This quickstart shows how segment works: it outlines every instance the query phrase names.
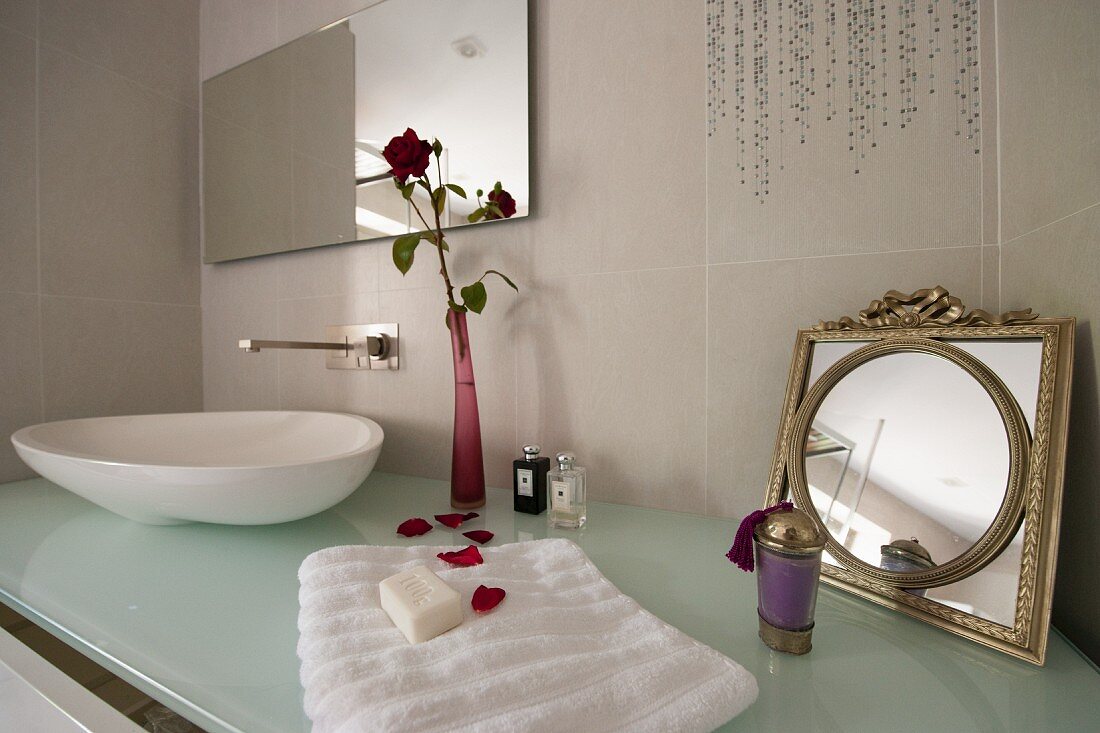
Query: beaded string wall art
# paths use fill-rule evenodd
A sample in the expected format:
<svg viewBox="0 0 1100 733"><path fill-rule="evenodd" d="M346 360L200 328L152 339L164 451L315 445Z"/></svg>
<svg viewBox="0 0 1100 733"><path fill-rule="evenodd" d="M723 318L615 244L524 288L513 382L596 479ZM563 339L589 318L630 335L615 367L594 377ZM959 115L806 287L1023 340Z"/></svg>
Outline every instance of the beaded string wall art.
<svg viewBox="0 0 1100 733"><path fill-rule="evenodd" d="M707 136L733 134L740 180L763 204L774 173L784 171L786 158L818 135L846 135L853 174L858 174L877 148L889 144L890 137L922 123L922 113L948 96L954 108L954 133L960 143L977 155L981 150L981 117L979 59L979 0L706 0L707 48ZM815 106L824 111L824 120L810 122Z"/></svg>

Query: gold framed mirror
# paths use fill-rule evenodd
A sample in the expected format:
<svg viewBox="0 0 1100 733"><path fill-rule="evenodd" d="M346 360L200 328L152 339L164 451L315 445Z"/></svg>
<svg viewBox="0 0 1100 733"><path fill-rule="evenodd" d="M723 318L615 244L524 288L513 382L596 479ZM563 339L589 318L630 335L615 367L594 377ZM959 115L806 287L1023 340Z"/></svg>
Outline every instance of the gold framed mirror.
<svg viewBox="0 0 1100 733"><path fill-rule="evenodd" d="M968 311L958 299L939 287L908 294L891 291L853 318L828 321L798 332L765 503L770 506L789 496L822 526L829 538L821 575L825 582L1027 661L1042 665L1047 639L1060 513L1072 359L1074 318L1039 318L1028 310L995 316L980 310Z"/></svg>

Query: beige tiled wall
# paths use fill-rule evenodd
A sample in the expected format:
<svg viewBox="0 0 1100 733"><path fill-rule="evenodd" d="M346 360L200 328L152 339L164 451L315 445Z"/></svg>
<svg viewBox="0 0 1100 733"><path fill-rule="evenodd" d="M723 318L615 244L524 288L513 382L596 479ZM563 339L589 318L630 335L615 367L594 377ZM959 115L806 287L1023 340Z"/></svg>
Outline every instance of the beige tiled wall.
<svg viewBox="0 0 1100 733"><path fill-rule="evenodd" d="M912 181L860 178L862 207L840 210L825 200L802 200L793 175L775 192L784 216L773 221L734 205L721 142L706 143L704 2L532 0L533 217L453 233L455 279L468 282L490 265L514 274L522 293L491 285L489 309L471 321L490 483L507 485L509 462L523 442L537 439L549 450L573 448L592 471L593 498L735 517L760 501L795 329L822 317L854 312L884 290L942 283L969 302L991 309L1028 306L1081 319L1056 619L1094 658L1100 652L1091 587L1100 519L1098 371L1091 332L1100 284L1100 154L1096 2L982 4L982 96L986 144L977 171L972 160L920 160L918 198L890 217ZM46 418L195 409L321 408L376 416L388 432L380 469L442 478L448 471L451 383L441 290L434 269L422 262L404 279L391 267L388 242L328 248L201 268L201 350L197 202L198 82L369 4L373 0L219 0L148 2L144 0L6 0L0 6L0 299L0 433ZM395 374L326 372L314 353L240 353L240 337L317 338L326 322L400 321L404 340L403 369ZM0 482L30 474L0 440ZM811 179L841 158L825 144L804 163ZM989 153L999 124L1000 156Z"/></svg>
<svg viewBox="0 0 1100 733"><path fill-rule="evenodd" d="M0 304L0 482L34 475L15 456L6 437L19 427L46 420L109 414L198 410L202 404L198 250L198 1L94 0L4 0L0 10Z"/></svg>
<svg viewBox="0 0 1100 733"><path fill-rule="evenodd" d="M982 0L982 108L985 143L981 156L926 156L933 143L920 135L854 180L821 179L849 162L844 149L815 153L793 169L764 207L738 205L722 141L707 143L705 117L704 3L535 1L532 5L534 215L528 220L459 231L452 235L458 280L474 278L489 265L516 275L521 295L494 286L486 315L471 319L489 482L507 486L509 461L525 441L537 440L549 450L573 448L590 469L593 498L736 518L758 504L766 480L795 330L821 318L853 313L886 290L943 284L966 302L991 310L1025 307L1081 317L1063 541L1054 619L1096 659L1100 653L1091 575L1098 561L1094 531L1100 520L1098 371L1090 333L1100 287L1100 142L1096 3L1000 3L995 35L993 1ZM203 268L205 396L207 409L266 407L341 409L376 417L387 429L381 469L443 478L448 474L451 386L441 291L434 268L420 263L403 279L389 262L389 242L308 251ZM394 374L325 373L317 355L298 353L246 355L233 348L238 337L318 338L325 323L375 319L400 321L406 349L402 371ZM364 4L354 0L326 3L315 17L304 6L256 0L231 4L234 23L202 35L205 76ZM229 12L219 0L205 0L203 22ZM993 141L1003 119L1001 161Z"/></svg>
<svg viewBox="0 0 1100 733"><path fill-rule="evenodd" d="M816 176L798 184L797 170L767 207L728 205L738 193L720 171L726 150L706 142L705 2L535 0L531 6L534 215L528 219L460 230L451 234L456 280L467 282L493 266L515 276L520 295L492 282L486 314L470 317L489 483L510 486L510 463L524 442L537 441L548 451L573 449L590 472L593 499L734 517L755 506L763 494L795 330L823 318L853 313L889 289L945 285L972 304L997 305L996 239L983 251L983 189L986 155L927 156L931 133L919 136L859 183L862 199L842 211L805 197ZM442 289L436 269L422 261L403 279L390 262L390 242L382 241L203 267L205 408L275 407L347 410L376 418L388 433L379 469L442 478L448 475L453 388ZM203 0L202 54L204 78L370 3L358 0L306 4L267 0ZM326 323L399 321L403 333L402 369L394 374L325 372L320 355L307 352L241 353L235 340L247 337L318 339ZM899 181L897 170L906 154L920 157L920 170ZM904 217L895 216L894 199L907 198ZM835 215L839 226L823 229L821 221ZM828 156L807 163L827 170ZM768 207L775 223L757 212Z"/></svg>
<svg viewBox="0 0 1100 733"><path fill-rule="evenodd" d="M1044 314L1077 316L1078 322L1062 531L1054 608L1054 623L1094 659L1100 659L1100 600L1095 591L1096 568L1100 562L1100 546L1095 539L1100 520L1100 370L1096 358L1096 324L1100 322L1100 100L1100 47L1096 41L1100 28L1100 5L1090 0L1075 0L1059 3L1002 3L999 7L999 51L1001 62L1002 215L1002 305L1007 309L1031 307Z"/></svg>

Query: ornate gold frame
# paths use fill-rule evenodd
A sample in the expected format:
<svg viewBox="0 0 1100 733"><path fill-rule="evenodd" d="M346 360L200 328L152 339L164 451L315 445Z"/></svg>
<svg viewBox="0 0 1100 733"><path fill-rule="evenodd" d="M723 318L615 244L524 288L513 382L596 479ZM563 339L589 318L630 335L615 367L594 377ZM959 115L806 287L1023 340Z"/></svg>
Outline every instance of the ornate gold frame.
<svg viewBox="0 0 1100 733"><path fill-rule="evenodd" d="M961 302L939 286L907 294L891 291L859 313L859 321L847 317L799 331L788 381L765 505L773 505L791 493L799 506L810 506L801 456L810 422L825 395L844 375L867 361L900 351L918 351L950 360L975 377L994 401L1003 416L1010 447L1009 488L995 521L974 547L953 561L923 573L908 575L886 572L860 561L831 539L826 549L843 567L823 564L822 578L826 583L1038 665L1043 665L1048 635L1062 497L1075 322L1074 318L1039 318L1027 310L995 316L980 310L966 311ZM927 587L957 581L983 568L1011 541L1022 521L1024 532L1015 620L1011 628L904 591L905 587ZM1020 408L999 378L978 359L944 340L1041 338L1042 352L1034 435L1030 437ZM813 386L807 384L814 343L829 341L870 342L832 365Z"/></svg>

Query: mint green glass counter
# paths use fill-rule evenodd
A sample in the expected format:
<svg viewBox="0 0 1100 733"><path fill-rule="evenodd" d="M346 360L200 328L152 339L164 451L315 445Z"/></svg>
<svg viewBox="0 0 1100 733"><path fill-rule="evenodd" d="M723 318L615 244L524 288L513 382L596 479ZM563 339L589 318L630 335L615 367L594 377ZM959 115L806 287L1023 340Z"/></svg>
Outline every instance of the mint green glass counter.
<svg viewBox="0 0 1100 733"><path fill-rule="evenodd" d="M440 527L420 538L404 539L394 533L400 520L449 511L445 482L375 473L354 495L326 513L290 524L261 527L202 525L150 527L122 519L40 479L0 485L0 598L108 669L212 732L308 732L309 722L302 712L296 653L297 568L311 551L338 544L469 544L459 531L483 527L497 534L492 544L553 536L573 537L610 580L656 615L740 662L758 677L759 701L722 730L734 731L1071 731L1100 730L1100 674L1058 634L1051 635L1046 668L1034 667L823 586L819 594L813 652L802 658L772 652L757 640L755 577L739 571L724 558L736 526L732 521L599 503L589 504L589 525L580 533L546 529L545 518L513 513L510 492L492 489L481 518L453 531Z"/></svg>

